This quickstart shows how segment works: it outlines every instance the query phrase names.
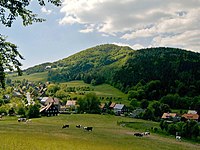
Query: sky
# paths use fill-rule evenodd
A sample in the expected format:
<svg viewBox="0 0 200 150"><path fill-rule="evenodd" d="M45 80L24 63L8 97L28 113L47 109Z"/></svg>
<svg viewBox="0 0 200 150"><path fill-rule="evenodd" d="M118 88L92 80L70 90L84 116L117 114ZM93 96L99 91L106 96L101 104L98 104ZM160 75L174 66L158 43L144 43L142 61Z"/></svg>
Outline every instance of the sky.
<svg viewBox="0 0 200 150"><path fill-rule="evenodd" d="M0 26L0 33L7 36L7 41L11 42L17 45L19 51L26 60L21 61L23 65L22 68L23 69L43 63L48 62L53 62L65 58L82 50L101 44L115 44L123 46L129 46L136 50L141 48L156 47L162 46L180 48L196 52L200 52L200 0L62 0L62 6L58 7L48 4L44 8L38 5L37 1L32 1L32 2L29 8L40 17L45 18L47 21L40 23L35 23L26 27L22 26L22 22L19 17L13 24L11 28Z"/></svg>

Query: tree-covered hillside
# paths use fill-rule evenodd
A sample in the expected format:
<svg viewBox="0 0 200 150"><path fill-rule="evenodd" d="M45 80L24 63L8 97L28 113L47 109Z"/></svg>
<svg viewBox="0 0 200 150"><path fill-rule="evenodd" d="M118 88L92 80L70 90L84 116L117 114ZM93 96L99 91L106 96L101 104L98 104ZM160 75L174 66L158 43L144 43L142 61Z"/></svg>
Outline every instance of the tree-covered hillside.
<svg viewBox="0 0 200 150"><path fill-rule="evenodd" d="M161 48L152 48L139 50L133 53L131 53L129 58L120 70L117 71L113 77L112 84L124 91L128 91L140 81L147 83L153 80L158 80L160 83L159 88L165 94L170 92L174 93L178 92L181 96L187 94L191 96L197 95L200 93L200 89L199 85L200 81L200 54L192 52L179 49L169 48L159 47ZM177 89L179 91L173 91Z"/></svg>
<svg viewBox="0 0 200 150"><path fill-rule="evenodd" d="M84 80L84 82L95 85L103 83L107 83L116 87L126 93L131 90L143 89L143 92L140 93L138 97L148 99L159 99L168 94L178 94L181 96L190 96L188 97L198 96L200 92L200 54L189 51L179 49L162 47L143 49L135 51L129 47L118 46L111 44L105 44L90 48L80 52L62 60L49 64L49 63L36 66L25 71L28 73L39 72L44 71L47 65L52 65L48 72L48 81L61 82L75 80Z"/></svg>
<svg viewBox="0 0 200 150"><path fill-rule="evenodd" d="M110 44L105 44L107 45L102 45L87 49L69 57L65 59L58 61L53 64L53 68L57 68L50 70L48 76L48 80L58 82L76 80L83 80L87 83L99 84L107 81L111 79L115 70L119 69L126 61L127 57L129 53L133 52L132 48L126 47L122 47Z"/></svg>

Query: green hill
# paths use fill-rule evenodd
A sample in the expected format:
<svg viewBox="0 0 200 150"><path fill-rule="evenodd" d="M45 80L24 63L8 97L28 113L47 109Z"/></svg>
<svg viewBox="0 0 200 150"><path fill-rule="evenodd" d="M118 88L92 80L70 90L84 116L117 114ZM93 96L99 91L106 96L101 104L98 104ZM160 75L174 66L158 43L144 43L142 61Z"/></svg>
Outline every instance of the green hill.
<svg viewBox="0 0 200 150"><path fill-rule="evenodd" d="M78 53L66 58L53 63L49 63L38 65L29 69L25 70L26 74L31 74L33 73L46 71L47 66L51 66L48 72L47 80L55 82L66 82L76 80L82 80L86 83L94 85L105 83L112 85L117 88L126 93L131 90L137 90L136 85L141 84L143 87L144 92L153 92L159 96L152 96L151 100L152 99L158 99L165 95L169 93L177 93L182 96L198 96L200 92L200 54L180 49L172 48L167 48L163 47L143 49L135 51L129 47L124 47L111 44L105 44L84 50ZM148 98L151 96L145 96L142 98ZM155 86L159 87L159 91L155 87Z"/></svg>

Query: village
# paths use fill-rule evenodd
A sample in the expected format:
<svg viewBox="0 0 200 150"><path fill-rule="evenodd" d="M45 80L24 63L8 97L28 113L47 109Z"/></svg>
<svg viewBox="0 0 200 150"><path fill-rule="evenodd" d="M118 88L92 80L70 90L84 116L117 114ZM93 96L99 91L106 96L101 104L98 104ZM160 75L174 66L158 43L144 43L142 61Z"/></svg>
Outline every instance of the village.
<svg viewBox="0 0 200 150"><path fill-rule="evenodd" d="M81 113L77 111L80 106L79 106L78 102L77 97L71 97L68 95L63 93L59 95L57 94L60 97L55 97L55 91L60 89L56 84L52 84L48 82L44 83L37 83L29 82L26 80L21 81L23 82L18 81L18 83L13 84L14 88L10 86L3 96L3 102L5 102L0 105L6 104L10 107L5 113L1 108L0 110L2 114L15 115L15 114L19 116L23 114L17 114L16 110L19 104L24 106L24 108L28 106L38 104L39 116L56 116L59 114L72 114ZM141 118L141 114L146 110L139 107L130 110L130 107L125 105L125 104L109 101L106 103L99 102L99 109L100 109L99 113L104 114L112 114L118 116L124 116L134 118ZM168 123L182 121L193 120L198 122L199 116L195 110L188 110L187 112L185 111L181 113L165 112L163 113L160 119L168 120ZM75 93L82 96L87 92L92 92L92 88L91 90L90 87L79 87L77 88L64 86L65 89L61 89L62 91L66 91L70 93ZM11 103L13 99L18 99L20 103ZM10 112L14 114L10 114L9 113L9 109L14 111L10 111ZM82 92L80 89L87 90ZM85 110L83 113L87 112ZM75 90L78 89L79 91Z"/></svg>

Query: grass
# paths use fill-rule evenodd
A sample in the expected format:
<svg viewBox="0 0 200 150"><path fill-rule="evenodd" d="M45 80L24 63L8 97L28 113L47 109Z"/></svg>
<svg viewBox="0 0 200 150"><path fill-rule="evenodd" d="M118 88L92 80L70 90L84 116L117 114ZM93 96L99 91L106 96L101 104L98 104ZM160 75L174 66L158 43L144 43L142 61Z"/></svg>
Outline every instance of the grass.
<svg viewBox="0 0 200 150"><path fill-rule="evenodd" d="M92 91L88 91L85 93L89 92L93 92L97 94L96 95L100 97L104 97L104 99L100 101L103 103L111 101L109 100L116 102L120 103L120 102L126 105L129 105L130 103L130 101L128 101L127 94L125 94L119 90L115 88L114 87L107 84L103 84L95 86L93 86L89 84L87 84L82 81L76 80L78 81L72 81L63 83L63 84L67 84L68 87L85 87L83 86L89 87L93 90ZM72 94L72 97L75 96L73 97L77 96Z"/></svg>
<svg viewBox="0 0 200 150"><path fill-rule="evenodd" d="M47 80L47 76L48 72L40 72L42 73L38 73L30 74L31 75L24 74L21 76L17 76L17 74L13 74L9 75L9 78L13 80L18 80L23 81L21 80L25 79L29 81L41 81L46 82Z"/></svg>
<svg viewBox="0 0 200 150"><path fill-rule="evenodd" d="M32 123L27 124L23 123L18 123L17 118L13 117L7 117L3 118L0 122L0 139L1 143L0 145L0 149L13 150L13 149L18 150L24 149L35 150L64 150L68 149L73 150L136 150L172 150L176 149L181 150L196 150L200 148L200 144L192 144L184 141L180 142L176 141L174 138L168 137L170 138L163 137L153 133L149 136L143 137L134 137L133 133L145 129L144 124L149 124L149 126L157 126L157 124L153 122L134 119L129 118L106 115L72 114L74 115L61 115L54 117L47 117L32 119ZM117 126L117 122L136 122L136 126L131 128L118 125ZM80 124L86 126L93 126L94 130L91 132L84 131L83 129L79 129L74 126ZM69 124L71 128L65 129L61 129L63 124Z"/></svg>

